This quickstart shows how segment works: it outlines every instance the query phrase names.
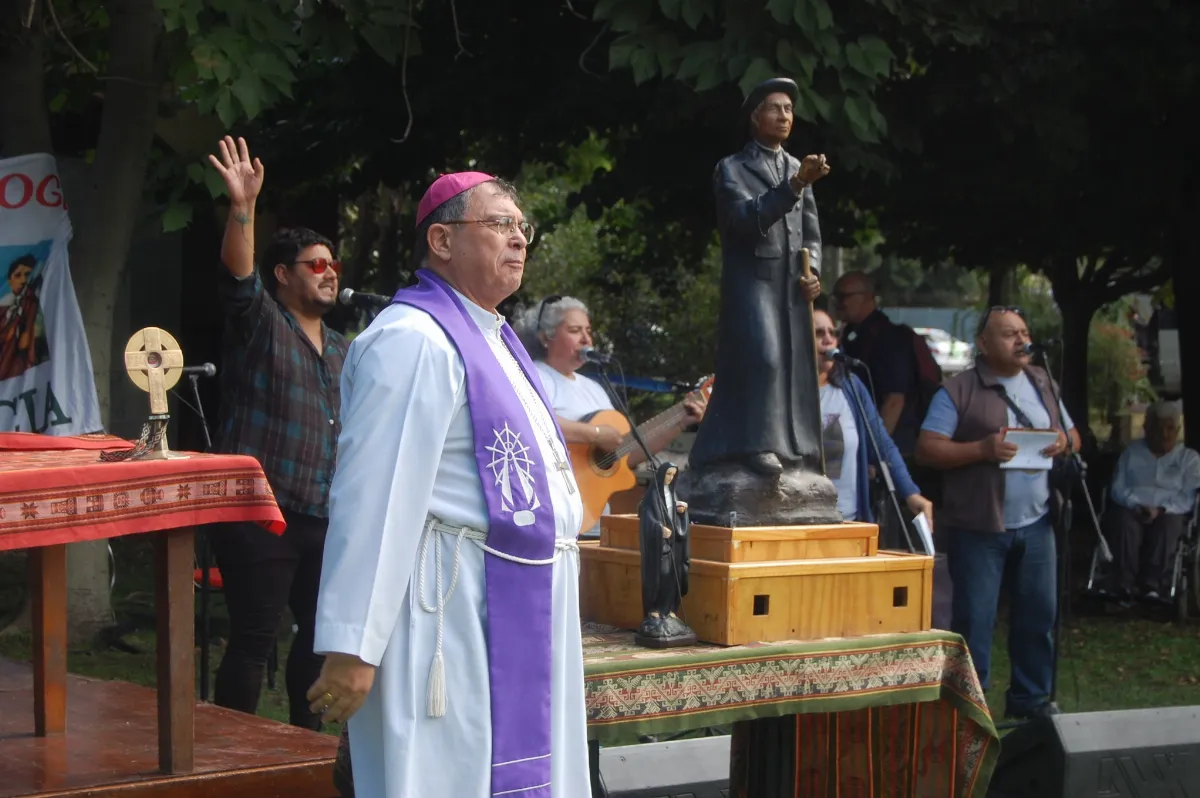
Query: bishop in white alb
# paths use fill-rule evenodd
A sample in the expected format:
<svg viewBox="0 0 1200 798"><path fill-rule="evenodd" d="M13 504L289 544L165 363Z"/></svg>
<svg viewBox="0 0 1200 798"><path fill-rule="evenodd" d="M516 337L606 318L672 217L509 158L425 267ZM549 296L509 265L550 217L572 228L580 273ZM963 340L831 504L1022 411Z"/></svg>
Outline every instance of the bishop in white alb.
<svg viewBox="0 0 1200 798"><path fill-rule="evenodd" d="M478 540L427 529L430 517L450 528L488 529L489 515L480 478L498 478L478 468L462 358L440 325L425 310L394 303L352 342L342 377L343 428L339 441L337 473L330 493L330 527L325 551L315 643L317 653L342 652L379 667L366 703L349 721L355 791L360 798L481 798L492 795L490 690L519 690L521 685L489 684L486 616L485 553ZM579 798L590 794L586 744L576 538L583 512L571 472L554 467L567 459L552 417L501 340L502 318L455 292L519 395L536 435L538 457L544 463L556 534L553 580L550 793L554 798ZM430 666L439 648L438 597L444 604L441 647L445 678L445 715L430 717Z"/></svg>

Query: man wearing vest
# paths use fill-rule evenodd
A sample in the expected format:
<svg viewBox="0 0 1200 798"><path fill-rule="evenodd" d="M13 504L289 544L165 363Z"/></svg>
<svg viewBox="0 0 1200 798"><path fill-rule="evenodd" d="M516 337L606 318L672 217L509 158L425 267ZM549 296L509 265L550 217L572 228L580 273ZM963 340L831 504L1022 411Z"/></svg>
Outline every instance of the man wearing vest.
<svg viewBox="0 0 1200 798"><path fill-rule="evenodd" d="M1004 441L1004 428L1059 429L1058 440L1043 452L1054 457L1079 448L1080 438L1063 406L1052 399L1057 391L1045 371L1031 365L1024 348L1031 340L1020 308L994 306L982 317L976 341L978 354L974 367L951 378L933 400L917 441L917 459L943 472L943 505L939 512L939 526L947 532L949 563L954 586L951 630L965 637L983 689L989 688L991 647L998 603L1005 574L1009 577L1011 683L1006 695L1006 717L1023 718L1041 716L1058 712L1050 700L1053 676L1053 626L1057 611L1055 535L1052 522L1050 472L1006 470L999 465L1016 455L1016 446Z"/></svg>

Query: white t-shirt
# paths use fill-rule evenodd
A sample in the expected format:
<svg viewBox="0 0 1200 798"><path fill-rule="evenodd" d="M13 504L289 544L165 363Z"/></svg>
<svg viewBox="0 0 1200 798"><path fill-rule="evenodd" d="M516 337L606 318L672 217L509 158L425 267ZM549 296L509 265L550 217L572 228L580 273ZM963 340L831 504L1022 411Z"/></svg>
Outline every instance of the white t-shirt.
<svg viewBox="0 0 1200 798"><path fill-rule="evenodd" d="M822 419L822 434L827 474L838 492L838 509L845 520L857 520L857 479L859 436L854 416L843 390L831 384L820 386L819 397Z"/></svg>
<svg viewBox="0 0 1200 798"><path fill-rule="evenodd" d="M548 397L556 415L570 421L578 421L598 411L614 409L609 397L600 383L584 375L576 374L566 376L542 361L535 361L535 366L539 374Z"/></svg>

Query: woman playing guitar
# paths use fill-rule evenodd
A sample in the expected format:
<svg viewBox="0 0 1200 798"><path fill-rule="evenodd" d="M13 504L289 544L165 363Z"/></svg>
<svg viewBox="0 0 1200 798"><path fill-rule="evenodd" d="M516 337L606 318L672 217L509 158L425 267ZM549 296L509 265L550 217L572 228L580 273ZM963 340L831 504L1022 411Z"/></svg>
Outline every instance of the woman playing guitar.
<svg viewBox="0 0 1200 798"><path fill-rule="evenodd" d="M591 324L587 307L579 299L551 295L526 311L518 321L516 327L535 364L571 451L573 468L585 505L585 531L592 531L612 494L633 486L635 482L631 469L645 460L644 452L630 439L628 422L615 410L609 397L599 382L575 372L584 365L583 350L593 345ZM702 420L706 406L707 390L702 390L688 396L678 405L638 428L652 454L661 451L685 429Z"/></svg>

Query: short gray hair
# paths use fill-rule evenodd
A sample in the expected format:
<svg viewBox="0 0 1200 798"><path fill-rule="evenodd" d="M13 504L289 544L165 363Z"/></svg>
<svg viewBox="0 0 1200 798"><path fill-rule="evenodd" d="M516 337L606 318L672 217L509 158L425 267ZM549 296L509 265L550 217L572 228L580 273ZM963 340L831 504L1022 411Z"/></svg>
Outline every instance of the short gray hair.
<svg viewBox="0 0 1200 798"><path fill-rule="evenodd" d="M1182 410L1181 403L1177 401L1158 400L1149 407L1146 412L1146 421L1148 424L1158 420L1172 420L1179 421L1182 416Z"/></svg>
<svg viewBox="0 0 1200 798"><path fill-rule="evenodd" d="M566 313L572 310L578 310L590 316L588 308L582 301L570 296L548 297L521 311L514 322L514 328L530 355L534 359L543 359L546 354L546 348L537 333L542 333L548 338L553 338Z"/></svg>

